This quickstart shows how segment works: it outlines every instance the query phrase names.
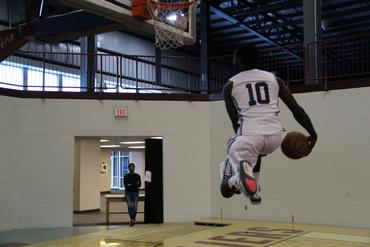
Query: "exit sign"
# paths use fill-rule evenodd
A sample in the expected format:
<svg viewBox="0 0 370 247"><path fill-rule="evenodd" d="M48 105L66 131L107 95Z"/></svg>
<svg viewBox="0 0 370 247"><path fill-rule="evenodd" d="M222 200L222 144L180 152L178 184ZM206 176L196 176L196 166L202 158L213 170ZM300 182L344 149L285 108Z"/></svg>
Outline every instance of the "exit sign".
<svg viewBox="0 0 370 247"><path fill-rule="evenodd" d="M122 107L120 106L116 106L114 112L115 115L113 116L118 117L127 117L128 115L128 107L126 106Z"/></svg>

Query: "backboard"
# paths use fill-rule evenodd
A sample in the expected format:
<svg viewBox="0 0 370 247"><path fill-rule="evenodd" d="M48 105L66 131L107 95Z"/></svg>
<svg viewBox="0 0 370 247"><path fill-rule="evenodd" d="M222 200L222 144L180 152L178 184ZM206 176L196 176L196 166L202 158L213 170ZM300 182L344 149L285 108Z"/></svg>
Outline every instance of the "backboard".
<svg viewBox="0 0 370 247"><path fill-rule="evenodd" d="M154 36L155 32L154 29L154 21L152 20L143 21L136 19L132 17L131 4L131 0L59 0L62 2L75 8L80 8L100 16L122 23L123 27L135 31L139 31L149 33ZM196 43L196 13L195 8L190 10L189 11L189 20L188 27L183 35L184 35L184 45L192 45ZM169 30L170 29L174 28L168 25L168 26Z"/></svg>

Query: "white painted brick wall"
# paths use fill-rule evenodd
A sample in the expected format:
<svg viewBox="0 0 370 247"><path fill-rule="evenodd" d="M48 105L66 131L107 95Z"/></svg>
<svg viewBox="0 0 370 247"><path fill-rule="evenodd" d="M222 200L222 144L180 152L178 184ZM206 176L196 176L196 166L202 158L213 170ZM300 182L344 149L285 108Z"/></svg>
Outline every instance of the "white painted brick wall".
<svg viewBox="0 0 370 247"><path fill-rule="evenodd" d="M0 170L7 170L0 174L0 180L6 187L16 185L11 194L6 189L0 188L0 203L1 213L0 230L19 228L54 227L72 226L73 198L73 166L74 136L137 136L164 135L164 213L165 221L189 221L210 216L209 137L209 103L133 101L63 100L19 99L0 96L1 114L2 118L1 123L0 136L9 136L15 144L8 146L2 138L1 147L1 153ZM112 114L115 105L127 105L129 110L129 117L125 119L115 119ZM9 109L5 107L10 101L13 105ZM9 199L9 204L2 200ZM12 152L17 153L13 158Z"/></svg>
<svg viewBox="0 0 370 247"><path fill-rule="evenodd" d="M17 118L19 115L18 109L15 105L16 101L12 98L7 98L1 102L0 111L0 183L0 213L0 222L7 222L6 225L0 223L0 231L16 228L17 219L11 216L15 214L17 207L15 203L17 194L15 192L17 187L16 178L17 177L14 158L15 156L15 145L14 136L16 135L17 125Z"/></svg>

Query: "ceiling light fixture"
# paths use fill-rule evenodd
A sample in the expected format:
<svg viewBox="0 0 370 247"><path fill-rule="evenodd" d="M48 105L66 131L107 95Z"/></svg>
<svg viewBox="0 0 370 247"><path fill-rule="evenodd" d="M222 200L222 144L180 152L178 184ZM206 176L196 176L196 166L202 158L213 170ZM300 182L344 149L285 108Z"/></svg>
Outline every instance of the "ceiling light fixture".
<svg viewBox="0 0 370 247"><path fill-rule="evenodd" d="M121 145L100 145L101 148L117 148L121 147Z"/></svg>
<svg viewBox="0 0 370 247"><path fill-rule="evenodd" d="M132 149L145 149L145 146L130 146L127 148Z"/></svg>
<svg viewBox="0 0 370 247"><path fill-rule="evenodd" d="M128 141L124 142L120 142L120 144L143 144L146 142L142 141Z"/></svg>

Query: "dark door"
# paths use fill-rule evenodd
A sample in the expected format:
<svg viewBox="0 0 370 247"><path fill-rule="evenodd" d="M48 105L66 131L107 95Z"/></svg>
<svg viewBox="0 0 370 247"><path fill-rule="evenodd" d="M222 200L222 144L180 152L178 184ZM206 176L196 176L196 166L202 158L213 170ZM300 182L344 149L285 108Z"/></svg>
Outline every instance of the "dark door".
<svg viewBox="0 0 370 247"><path fill-rule="evenodd" d="M163 223L163 147L161 139L145 139L145 166L146 172L151 172L151 182L145 181L145 204L144 223Z"/></svg>

